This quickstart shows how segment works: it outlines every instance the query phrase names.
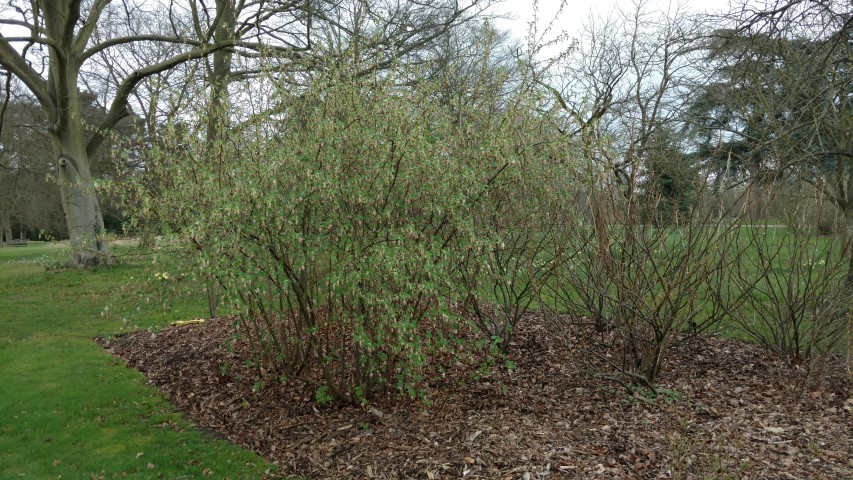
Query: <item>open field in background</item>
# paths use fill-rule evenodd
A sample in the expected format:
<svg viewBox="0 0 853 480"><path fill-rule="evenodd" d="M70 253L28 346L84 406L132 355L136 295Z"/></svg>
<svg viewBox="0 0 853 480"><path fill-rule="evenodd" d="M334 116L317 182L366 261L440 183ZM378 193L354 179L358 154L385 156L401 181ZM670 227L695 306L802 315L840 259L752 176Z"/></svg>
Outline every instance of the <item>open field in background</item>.
<svg viewBox="0 0 853 480"><path fill-rule="evenodd" d="M176 281L166 287L151 281L157 269L148 257L134 256L128 246L116 247L122 263L118 266L94 271L60 270L47 272L44 265L59 264L67 254L62 245L33 242L30 246L0 248L0 479L97 478L207 478L260 479L272 465L252 453L195 428L147 383L140 372L126 368L92 341L94 336L115 334L132 325L146 328L204 315L204 299ZM163 294L178 293L178 299L168 301L164 309Z"/></svg>

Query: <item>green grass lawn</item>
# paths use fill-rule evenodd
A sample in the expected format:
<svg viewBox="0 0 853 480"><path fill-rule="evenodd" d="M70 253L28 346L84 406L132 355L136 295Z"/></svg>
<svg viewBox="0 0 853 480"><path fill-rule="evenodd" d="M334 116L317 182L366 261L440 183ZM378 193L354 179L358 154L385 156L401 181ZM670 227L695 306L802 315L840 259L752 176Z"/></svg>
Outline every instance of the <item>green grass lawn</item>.
<svg viewBox="0 0 853 480"><path fill-rule="evenodd" d="M129 326L149 327L163 325L173 320L205 316L203 296L193 290L190 279L174 280L167 286L158 285L153 275L169 266L162 261L152 267L150 257L124 256L121 265L95 271L45 270L44 264L61 262L66 253L63 247L54 244L36 243L29 246L0 248L0 479L180 478L257 479L273 466L260 457L195 428L147 383L139 372L128 368L91 341L95 336L116 334ZM163 301L164 288L179 294L177 300Z"/></svg>

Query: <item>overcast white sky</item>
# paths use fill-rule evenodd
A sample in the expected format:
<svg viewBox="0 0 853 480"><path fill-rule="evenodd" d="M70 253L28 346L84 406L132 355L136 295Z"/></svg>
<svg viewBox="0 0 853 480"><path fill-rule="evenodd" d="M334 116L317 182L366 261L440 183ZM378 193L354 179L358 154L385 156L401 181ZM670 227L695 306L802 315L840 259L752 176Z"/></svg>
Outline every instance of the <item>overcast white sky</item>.
<svg viewBox="0 0 853 480"><path fill-rule="evenodd" d="M539 32L553 19L561 4L561 0L505 0L502 4L497 7L495 11L514 16L515 20L499 20L497 24L499 28L512 30L517 38L527 37L528 25L534 18L534 4L538 4ZM552 38L563 30L571 36L577 36L581 29L584 22L591 13L605 17L611 9L618 8L629 11L634 9L635 0L566 0L562 13L555 24L556 32L548 36ZM728 9L729 0L680 0L681 10L704 11L719 13ZM679 0L644 0L652 10L665 11L669 9L674 10L679 4Z"/></svg>

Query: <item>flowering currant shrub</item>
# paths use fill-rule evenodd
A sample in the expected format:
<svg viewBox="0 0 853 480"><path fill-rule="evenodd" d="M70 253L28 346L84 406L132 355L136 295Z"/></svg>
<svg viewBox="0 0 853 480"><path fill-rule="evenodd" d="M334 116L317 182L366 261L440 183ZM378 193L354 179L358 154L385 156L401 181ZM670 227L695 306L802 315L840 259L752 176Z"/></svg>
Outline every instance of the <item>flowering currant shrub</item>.
<svg viewBox="0 0 853 480"><path fill-rule="evenodd" d="M191 128L173 128L151 163L167 167L169 187L159 191L160 216L194 246L192 260L201 274L216 278L228 300L240 314L240 331L250 343L260 366L283 377L300 379L314 386L318 397L358 403L390 389L418 396L428 362L455 346L472 285L457 281L460 265L472 263L471 254L495 239L484 209L501 216L515 195L526 192L525 171L534 171L534 163L549 158L542 148L532 148L536 126L520 112L535 110L521 100L496 112L460 114L458 107L452 116L428 82L415 88L406 85L404 75L390 71L372 77L341 69L315 77L307 88L276 91L279 113L231 130L210 149ZM544 255L533 255L529 261L544 262Z"/></svg>

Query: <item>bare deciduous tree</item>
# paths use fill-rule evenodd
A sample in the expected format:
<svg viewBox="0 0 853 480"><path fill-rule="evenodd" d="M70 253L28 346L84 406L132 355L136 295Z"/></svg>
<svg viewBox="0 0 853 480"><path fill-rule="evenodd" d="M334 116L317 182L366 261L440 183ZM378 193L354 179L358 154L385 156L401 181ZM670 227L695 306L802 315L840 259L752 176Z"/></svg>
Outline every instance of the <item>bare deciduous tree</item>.
<svg viewBox="0 0 853 480"><path fill-rule="evenodd" d="M318 41L337 38L345 51L362 48L374 59L369 68L381 68L424 47L449 29L480 13L489 0L472 0L464 4L457 2L372 2L292 1L248 2L244 0L217 0L213 6L202 2L148 2L127 0L114 4L109 0L51 0L12 1L0 11L0 24L5 28L0 38L0 65L20 80L37 99L47 119L71 243L70 266L92 266L103 262L108 252L101 209L94 189L95 183L90 160L114 125L130 115L130 98L142 82L175 67L213 55L210 80L212 88L226 89L219 81L229 70L231 54L270 59L282 68L295 64L298 68L333 61L327 49L314 50ZM108 72L115 84L107 89L109 98L108 113L93 136L86 140L80 113L79 87L93 70L91 66L105 51L133 46L154 48L165 45L180 47L151 62L149 58L122 71ZM164 32L149 25L142 17L153 14L169 19L170 29ZM340 12L354 12L350 23Z"/></svg>

